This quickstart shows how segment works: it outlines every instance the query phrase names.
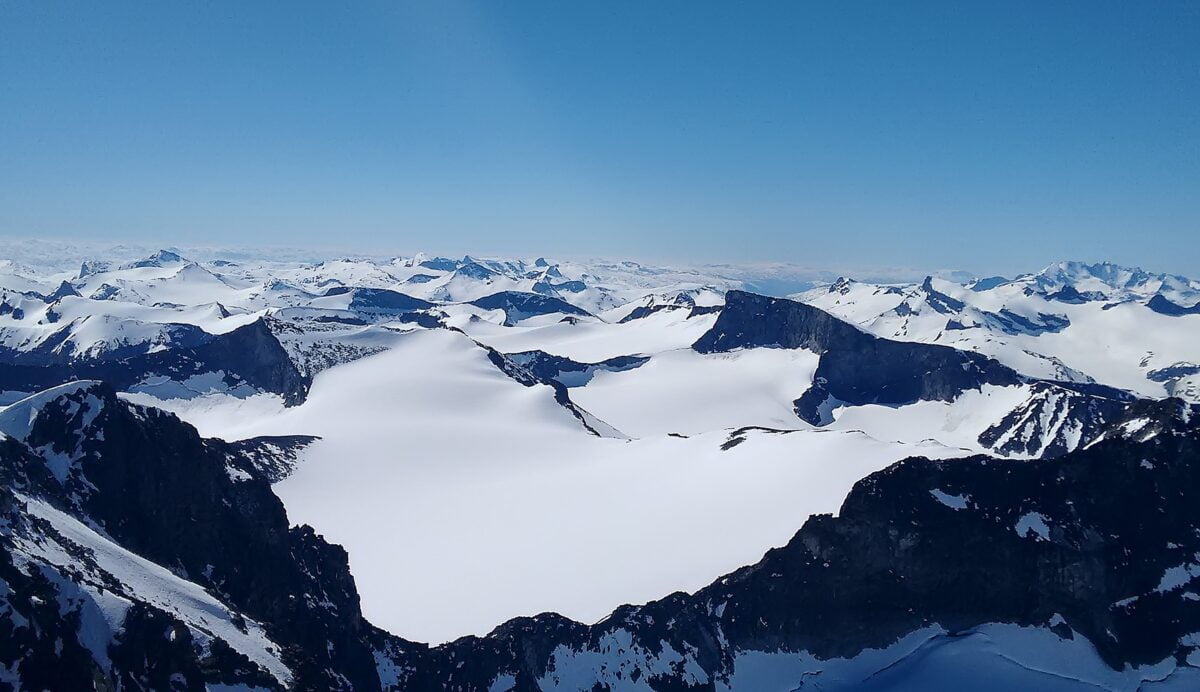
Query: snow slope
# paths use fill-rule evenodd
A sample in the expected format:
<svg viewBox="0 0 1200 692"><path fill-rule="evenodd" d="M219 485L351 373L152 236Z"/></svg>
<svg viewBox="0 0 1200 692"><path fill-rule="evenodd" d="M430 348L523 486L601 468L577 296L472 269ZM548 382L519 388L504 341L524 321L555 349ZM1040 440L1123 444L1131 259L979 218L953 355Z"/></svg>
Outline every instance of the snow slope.
<svg viewBox="0 0 1200 692"><path fill-rule="evenodd" d="M572 398L590 411L629 435L637 437L668 433L699 434L706 431L755 426L785 429L811 428L794 414L792 402L810 387L818 359L817 355L803 350L756 349L724 354L700 354L688 348L658 353L640 368L618 372L599 372L584 386L573 390Z"/></svg>

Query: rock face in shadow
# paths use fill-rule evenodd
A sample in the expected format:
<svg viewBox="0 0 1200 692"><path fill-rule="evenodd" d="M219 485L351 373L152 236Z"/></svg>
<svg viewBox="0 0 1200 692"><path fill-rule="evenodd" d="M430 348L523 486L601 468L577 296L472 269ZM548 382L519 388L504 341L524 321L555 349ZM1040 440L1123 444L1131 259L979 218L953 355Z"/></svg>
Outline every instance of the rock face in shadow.
<svg viewBox="0 0 1200 692"><path fill-rule="evenodd" d="M624 355L611 358L596 362L581 362L539 350L503 354L509 359L524 367L541 380L554 380L569 388L583 386L587 384L597 372L622 372L640 367L651 359L647 356Z"/></svg>
<svg viewBox="0 0 1200 692"><path fill-rule="evenodd" d="M127 651L131 665L147 665L150 654L160 670L148 679L179 674L191 682L207 666L203 680L239 679L278 687L263 670L232 653L222 665L222 645L192 647L161 641L166 624L182 638L189 630L168 611L137 598L137 588L91 564L87 548L78 548L78 563L65 568L31 562L21 542L43 540L55 532L20 510L27 501L45 502L91 527L103 538L207 590L243 619L260 623L300 689L370 689L378 686L373 660L364 639L367 632L344 550L324 542L309 526L290 528L283 506L240 445L204 439L172 414L123 402L107 384L96 382L64 386L20 412L31 421L27 429L4 419L7 436L0 445L0 479L3 483L6 531L0 534L8 562L0 566L11 588L13 578L34 591L54 593L48 601L78 604L43 614L33 599L13 606L21 617L37 622L40 629L79 642L78 659L62 665L111 682L137 671L120 669L115 655L107 672L87 651L94 628L73 623L72 617L88 617L90 592L69 585L72 572L108 583L107 590L132 598L139 609L133 622L130 614L112 642L101 642L101 650ZM0 648L0 657L31 680L56 680L53 662ZM33 637L30 647L45 646L44 637ZM20 620L11 612L0 628ZM69 689L62 682L51 689Z"/></svg>
<svg viewBox="0 0 1200 692"><path fill-rule="evenodd" d="M726 352L742 348L762 347L809 350L821 356L812 387L794 402L798 417L817 426L830 422L830 410L840 405L902 405L924 400L950 401L966 390L979 388L986 384L1013 385L1025 381L1018 373L990 358L940 345L895 341L873 336L817 308L802 303L739 291L728 291L725 305L712 328L693 344L693 349L701 353Z"/></svg>
<svg viewBox="0 0 1200 692"><path fill-rule="evenodd" d="M1147 307L1157 313L1169 316L1200 315L1200 303L1187 307L1175 303L1161 294L1156 294L1146 303Z"/></svg>
<svg viewBox="0 0 1200 692"><path fill-rule="evenodd" d="M162 370L174 370L192 361L195 369L225 369L260 390L279 394L289 406L301 403L307 395L310 382L300 374L284 349L262 319L230 332L182 354L182 363L176 364L167 352L163 352L163 362L151 362L150 367Z"/></svg>
<svg viewBox="0 0 1200 692"><path fill-rule="evenodd" d="M518 291L503 291L471 301L470 305L490 310L500 309L505 312L505 326L511 326L524 319L535 316L559 313L568 315L591 316L587 311L556 297Z"/></svg>
<svg viewBox="0 0 1200 692"><path fill-rule="evenodd" d="M308 435L284 435L282 436L262 436L224 443L231 457L231 463L248 462L253 466L258 475L273 484L289 476L299 461L300 453L310 445L321 438Z"/></svg>
<svg viewBox="0 0 1200 692"><path fill-rule="evenodd" d="M299 372L280 343L263 320L259 320L223 334L211 335L188 325L177 325L188 333L187 341L178 346L156 352L99 359L45 359L35 353L29 354L13 351L0 354L0 389L31 392L79 379L104 380L119 390L125 390L148 379L163 378L182 383L190 377L219 373L226 386L248 385L259 391L279 394L288 406L303 403L311 381Z"/></svg>
<svg viewBox="0 0 1200 692"><path fill-rule="evenodd" d="M352 311L372 316L389 316L433 308L434 304L394 290L365 287L337 286L327 290L323 296L351 294L348 308Z"/></svg>
<svg viewBox="0 0 1200 692"><path fill-rule="evenodd" d="M1029 397L980 434L979 441L983 446L999 454L1046 458L1056 457L1088 444L1107 434L1116 426L1129 423L1141 430L1144 426L1140 421L1148 422L1170 414L1176 406L1188 407L1177 400L1156 401L1138 399L1126 392L1101 385L1038 381L1031 386Z"/></svg>
<svg viewBox="0 0 1200 692"><path fill-rule="evenodd" d="M621 432L602 420L597 418L576 404L571 400L567 385L553 377L545 377L513 358L479 342L474 343L484 350L490 362L508 377L526 387L541 385L550 386L555 401L575 417L588 432L597 436L627 439Z"/></svg>

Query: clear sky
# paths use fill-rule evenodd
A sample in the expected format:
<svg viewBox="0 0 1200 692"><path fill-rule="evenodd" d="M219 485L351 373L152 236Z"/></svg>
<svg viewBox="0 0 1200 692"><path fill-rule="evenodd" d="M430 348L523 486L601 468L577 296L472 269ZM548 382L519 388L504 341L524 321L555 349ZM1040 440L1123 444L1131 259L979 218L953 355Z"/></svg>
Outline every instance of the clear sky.
<svg viewBox="0 0 1200 692"><path fill-rule="evenodd" d="M305 245L345 248L623 256L700 261L854 262L964 268L981 272L1036 268L1056 258L1105 259L1200 275L1200 2L1151 2L527 2L52 2L9 0L0 4L0 235L160 242Z"/></svg>

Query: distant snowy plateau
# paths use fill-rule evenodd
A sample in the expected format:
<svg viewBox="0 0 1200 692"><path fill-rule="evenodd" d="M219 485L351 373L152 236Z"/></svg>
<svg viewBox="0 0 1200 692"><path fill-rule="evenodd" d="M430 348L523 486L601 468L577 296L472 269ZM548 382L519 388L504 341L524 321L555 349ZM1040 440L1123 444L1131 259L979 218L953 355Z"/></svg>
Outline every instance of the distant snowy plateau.
<svg viewBox="0 0 1200 692"><path fill-rule="evenodd" d="M975 689L1160 690L1200 688L1200 390L1200 281L1109 264L1060 263L1014 278L945 275L897 284L815 275L801 283L768 269L656 267L633 262L417 257L311 262L210 255L196 262L176 250L147 256L89 258L69 267L23 259L0 262L0 653L0 689L95 689L829 690Z"/></svg>

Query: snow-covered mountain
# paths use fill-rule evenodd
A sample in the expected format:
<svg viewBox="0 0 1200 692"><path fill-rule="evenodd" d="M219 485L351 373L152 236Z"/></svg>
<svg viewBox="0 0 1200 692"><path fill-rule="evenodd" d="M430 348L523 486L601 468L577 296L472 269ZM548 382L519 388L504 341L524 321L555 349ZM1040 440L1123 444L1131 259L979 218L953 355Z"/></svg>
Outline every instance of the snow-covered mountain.
<svg viewBox="0 0 1200 692"><path fill-rule="evenodd" d="M992 667L1003 680L1040 680L1045 650L1063 658L1058 679L1120 690L1154 678L1188 681L1189 634L1174 625L1149 643L1163 608L1190 608L1188 592L1144 586L1189 554L1194 518L1181 503L1147 535L1091 494L1152 506L1168 486L1189 494L1200 399L1200 282L1105 264L1060 263L1015 279L939 275L905 284L820 276L801 282L782 268L669 268L631 262L465 257L342 258L313 261L206 256L170 249L135 257L77 258L70 268L0 263L0 426L6 490L1 633L22 645L0 649L0 680L46 687L55 654L70 660L62 682L102 677L118 687L237 684L263 687L437 689L793 689L818 675L832 690L888 681L884 669L953 677L957 659ZM1003 589L977 603L931 596L988 575ZM1107 551L1139 554L1140 566L1095 560ZM1110 603L1137 596L1149 604L1111 612ZM861 603L893 603L897 609L854 610Z"/></svg>
<svg viewBox="0 0 1200 692"><path fill-rule="evenodd" d="M1010 279L995 277L957 284L931 277L918 284L880 285L844 279L793 296L880 336L900 340L942 344L987 355L1025 374L1038 378L1101 383L1149 397L1180 396L1196 401L1195 363L1199 355L1194 343L1193 309L1200 301L1200 281L1107 264L1059 262L1038 273Z"/></svg>

